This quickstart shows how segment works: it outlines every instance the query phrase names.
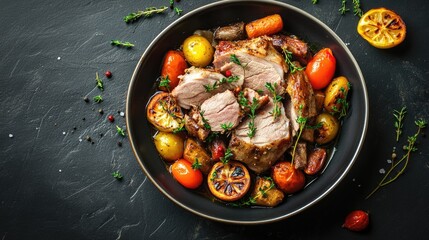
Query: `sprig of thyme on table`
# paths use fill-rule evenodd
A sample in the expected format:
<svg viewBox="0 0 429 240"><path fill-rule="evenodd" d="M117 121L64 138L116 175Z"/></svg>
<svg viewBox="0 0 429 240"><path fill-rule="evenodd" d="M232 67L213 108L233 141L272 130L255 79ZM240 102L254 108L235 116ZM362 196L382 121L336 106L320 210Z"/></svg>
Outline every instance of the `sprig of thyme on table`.
<svg viewBox="0 0 429 240"><path fill-rule="evenodd" d="M280 103L283 99L283 97L277 94L275 90L277 86L277 83L274 83L274 87L271 83L267 82L266 81L265 86L270 93L271 93L273 97L273 101L274 107L272 112L269 113L274 117L274 120L281 115L281 110L279 106L279 101Z"/></svg>
<svg viewBox="0 0 429 240"><path fill-rule="evenodd" d="M403 149L405 152L399 160L395 160L396 153L392 154L392 162L391 166L383 178L373 190L366 198L366 199L370 198L373 194L381 188L391 183L399 178L399 176L403 174L405 170L408 165L410 159L411 153L417 151L416 142L418 137L421 133L423 129L427 126L427 122L422 119L417 119L414 123L417 127L416 133L410 136L408 136L407 140L408 144L404 145ZM402 167L395 173L393 171L401 166L402 163ZM395 174L394 176L390 175Z"/></svg>
<svg viewBox="0 0 429 240"><path fill-rule="evenodd" d="M145 11L140 10L136 12L128 14L128 15L123 18L123 20L127 23L133 22L137 20L142 17L147 18L148 18L156 14L160 14L164 12L169 8L165 6L162 6L158 8L156 7L149 7L144 10Z"/></svg>
<svg viewBox="0 0 429 240"><path fill-rule="evenodd" d="M96 86L102 91L104 91L104 87L102 79L99 78L99 75L97 71L96 73L96 79L95 77L96 82Z"/></svg>
<svg viewBox="0 0 429 240"><path fill-rule="evenodd" d="M352 0L353 6L353 14L359 17L361 17L363 14L363 12L360 5L360 0Z"/></svg>
<svg viewBox="0 0 429 240"><path fill-rule="evenodd" d="M403 120L407 112L406 107L402 107L401 110L393 110L393 115L395 119L395 123L394 123L396 135L396 140L398 143L399 139L399 138L402 133L403 124Z"/></svg>
<svg viewBox="0 0 429 240"><path fill-rule="evenodd" d="M134 47L135 45L129 42L123 42L119 40L111 40L111 44L115 46L117 46L129 48Z"/></svg>
<svg viewBox="0 0 429 240"><path fill-rule="evenodd" d="M347 12L350 10L346 7L346 2L348 1L344 0L341 0L341 6L339 10L340 14L343 15Z"/></svg>
<svg viewBox="0 0 429 240"><path fill-rule="evenodd" d="M93 97L94 102L99 103L100 103L104 100L103 99L101 95L97 95Z"/></svg>

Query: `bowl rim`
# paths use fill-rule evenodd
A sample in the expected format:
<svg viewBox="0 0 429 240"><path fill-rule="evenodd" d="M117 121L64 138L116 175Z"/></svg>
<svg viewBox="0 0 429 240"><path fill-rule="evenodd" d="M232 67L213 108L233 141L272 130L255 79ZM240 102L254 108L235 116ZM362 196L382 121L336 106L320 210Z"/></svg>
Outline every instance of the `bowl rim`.
<svg viewBox="0 0 429 240"><path fill-rule="evenodd" d="M344 178L349 172L356 160L362 148L367 133L369 114L369 105L368 94L364 77L360 68L355 58L348 48L337 34L323 22L312 15L301 9L290 4L276 1L256 0L221 0L221 1L210 3L197 8L185 14L171 23L156 36L149 44L140 58L133 72L128 88L126 100L126 113L130 112L130 107L131 89L137 80L137 75L143 60L157 42L174 26L198 13L220 5L238 3L244 3L248 2L275 5L291 10L303 15L316 23L331 35L337 41L348 56L353 64L359 77L359 80L362 84L364 111L364 120L362 132L358 144L350 161L344 170L330 187L321 194L301 207L289 213L272 218L263 220L242 220L236 221L212 216L191 208L183 204L172 196L156 182L154 178L146 169L136 150L137 148L135 144L133 134L130 130L130 119L126 114L126 129L133 154L138 163L146 176L156 187L160 191L173 202L183 208L199 216L220 222L227 223L248 225L263 224L279 221L290 217L299 213L318 202L328 195Z"/></svg>

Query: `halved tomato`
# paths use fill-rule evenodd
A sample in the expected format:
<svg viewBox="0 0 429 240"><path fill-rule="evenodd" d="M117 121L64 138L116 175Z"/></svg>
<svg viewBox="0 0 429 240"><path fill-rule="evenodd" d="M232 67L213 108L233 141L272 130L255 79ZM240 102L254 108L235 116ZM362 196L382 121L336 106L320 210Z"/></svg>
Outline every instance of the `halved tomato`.
<svg viewBox="0 0 429 240"><path fill-rule="evenodd" d="M178 105L176 101L169 93L164 92L160 92L153 96L149 103L147 107L147 119L159 130L165 132L172 132L183 127L184 123L184 116L179 105Z"/></svg>
<svg viewBox="0 0 429 240"><path fill-rule="evenodd" d="M213 166L208 176L208 186L211 193L216 197L224 201L229 201L227 202L235 201L243 197L247 193L250 188L251 180L249 173L247 169L244 165L239 162L235 161L229 161L228 163L218 162Z"/></svg>
<svg viewBox="0 0 429 240"><path fill-rule="evenodd" d="M406 33L406 26L404 22L400 16L391 10L384 8L375 8L377 9L372 9L365 13L360 19L357 26L357 30L359 34L373 46L382 49L391 48L398 45L405 39Z"/></svg>
<svg viewBox="0 0 429 240"><path fill-rule="evenodd" d="M189 161L183 159L179 159L173 164L171 166L170 170L173 176L179 183L187 188L194 189L198 188L202 183L203 181L203 176L200 170L198 169L194 169Z"/></svg>

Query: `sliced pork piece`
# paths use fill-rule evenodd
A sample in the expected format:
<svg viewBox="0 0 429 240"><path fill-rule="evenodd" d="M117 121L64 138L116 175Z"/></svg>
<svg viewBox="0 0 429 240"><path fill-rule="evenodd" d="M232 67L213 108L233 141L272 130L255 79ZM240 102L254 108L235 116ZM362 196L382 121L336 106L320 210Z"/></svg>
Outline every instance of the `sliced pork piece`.
<svg viewBox="0 0 429 240"><path fill-rule="evenodd" d="M251 139L248 135L249 131L249 122L252 120L248 118L239 125L235 130L232 135L229 147L236 160L246 163L249 168L258 174L267 170L280 158L291 145L291 136L290 132L289 119L286 117L284 109L281 103L278 103L281 110L280 114L275 120L271 113L274 109L274 105L271 98L270 102L257 113L253 123L256 128L255 134Z"/></svg>
<svg viewBox="0 0 429 240"><path fill-rule="evenodd" d="M292 122L292 134L295 135L299 128L299 125L296 121L299 116L306 118L311 118L317 115L315 98L313 89L304 71L298 71L289 74L287 80L287 86L286 90L290 97L290 102L286 103L287 114ZM298 66L299 66L299 62L293 62Z"/></svg>
<svg viewBox="0 0 429 240"><path fill-rule="evenodd" d="M221 41L216 47L213 65L222 72L229 70L231 71L233 75L244 75L244 81L243 88L249 88L262 91L266 94L270 93L264 86L267 81L276 87L276 91L280 96L284 91L284 73L287 72L287 67L281 54L275 50L269 38L265 36L252 39L239 41Z"/></svg>
<svg viewBox="0 0 429 240"><path fill-rule="evenodd" d="M306 43L299 39L295 36L288 36L280 34L276 34L278 35L272 35L271 37L273 45L277 50L281 52L285 49L293 54L294 58L300 62L302 64L306 65L311 58L311 54Z"/></svg>
<svg viewBox="0 0 429 240"><path fill-rule="evenodd" d="M185 109L189 109L193 106L197 107L201 105L204 101L216 94L224 91L228 89L234 89L237 87L241 87L243 83L243 77L238 75L238 79L236 79L230 83L226 82L222 83L222 79L226 79L226 77L220 73L206 69L192 67L185 70L185 74L178 77L181 79L177 87L173 88L172 95L176 99L179 105L180 106ZM207 88L212 88L211 90L207 90Z"/></svg>
<svg viewBox="0 0 429 240"><path fill-rule="evenodd" d="M218 132L223 132L231 130L237 127L242 117L240 107L234 94L229 90L224 91L226 92L219 93L210 98L203 102L200 108L200 112L202 113L204 118L211 127L211 131Z"/></svg>

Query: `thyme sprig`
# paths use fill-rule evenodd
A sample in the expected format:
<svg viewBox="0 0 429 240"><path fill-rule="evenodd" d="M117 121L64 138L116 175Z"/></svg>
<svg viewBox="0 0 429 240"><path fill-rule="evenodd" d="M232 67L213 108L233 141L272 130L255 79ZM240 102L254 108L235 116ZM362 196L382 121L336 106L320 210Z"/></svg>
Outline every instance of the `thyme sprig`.
<svg viewBox="0 0 429 240"><path fill-rule="evenodd" d="M128 15L123 18L123 20L127 23L133 22L137 20L142 17L147 18L148 18L156 14L160 14L164 12L169 8L165 6L162 6L158 8L156 7L149 7L144 10L145 11L140 10L136 12L128 14Z"/></svg>
<svg viewBox="0 0 429 240"><path fill-rule="evenodd" d="M277 83L274 83L274 87L271 83L267 82L266 81L265 86L269 92L273 95L273 101L274 107L272 112L269 113L274 117L274 120L281 115L281 110L279 104L283 99L283 97L277 94L275 90L277 87Z"/></svg>
<svg viewBox="0 0 429 240"><path fill-rule="evenodd" d="M346 7L346 2L348 1L344 0L341 0L341 6L339 10L340 14L343 15L347 12L350 10Z"/></svg>
<svg viewBox="0 0 429 240"><path fill-rule="evenodd" d="M394 109L393 111L393 115L395 119L395 123L394 123L396 135L396 142L400 141L399 140L399 138L402 133L403 124L403 120L407 112L407 111L406 107L402 107L399 111Z"/></svg>
<svg viewBox="0 0 429 240"><path fill-rule="evenodd" d="M93 97L94 102L99 103L100 103L104 100L103 99L101 95L97 95Z"/></svg>
<svg viewBox="0 0 429 240"><path fill-rule="evenodd" d="M177 7L174 7L174 12L178 15L180 16L183 11L183 10Z"/></svg>
<svg viewBox="0 0 429 240"><path fill-rule="evenodd" d="M199 161L198 158L195 158L195 161L192 165L192 169L200 169L202 165Z"/></svg>
<svg viewBox="0 0 429 240"><path fill-rule="evenodd" d="M200 111L200 113L199 113L201 117L203 124L206 129L211 130L211 128L210 124L209 124L207 119L204 117L204 112L206 111Z"/></svg>
<svg viewBox="0 0 429 240"><path fill-rule="evenodd" d="M296 120L296 121L299 125L299 128L297 137L293 147L292 154L291 164L293 165L295 154L298 142L299 142L300 138L305 127L307 122L307 118L303 117L302 116L302 110L303 106L301 104L299 107L299 115Z"/></svg>
<svg viewBox="0 0 429 240"><path fill-rule="evenodd" d="M347 100L348 94L351 88L351 85L348 81L347 86L348 84L348 90L347 90L343 87L340 88L341 96L337 99L336 103L340 105L341 107L340 111L335 104L332 108L332 109L334 112L339 114L338 117L338 119L340 119L346 116L348 116L347 115L349 108L349 104Z"/></svg>
<svg viewBox="0 0 429 240"><path fill-rule="evenodd" d="M360 0L352 0L353 6L353 14L360 17L363 15L363 12L360 5Z"/></svg>
<svg viewBox="0 0 429 240"><path fill-rule="evenodd" d="M242 67L243 71L243 76L245 76L245 71L248 64L248 63L243 65L236 55L235 54L231 54L230 57L230 61L236 64L241 67Z"/></svg>
<svg viewBox="0 0 429 240"><path fill-rule="evenodd" d="M221 128L225 131L230 131L232 129L233 125L233 123L229 122L227 123L223 123L221 124Z"/></svg>
<svg viewBox="0 0 429 240"><path fill-rule="evenodd" d="M101 80L97 71L96 74L96 79L95 77L96 82L96 86L102 91L104 91L104 87L102 79Z"/></svg>
<svg viewBox="0 0 429 240"><path fill-rule="evenodd" d="M305 70L305 67L299 67L295 65L292 61L293 55L292 56L292 52L289 51L285 48L282 48L283 53L285 58L285 62L288 66L291 73L293 73L297 71L301 71Z"/></svg>
<svg viewBox="0 0 429 240"><path fill-rule="evenodd" d="M270 185L268 186L260 187L258 190L257 194L254 196L250 196L246 201L242 201L237 203L232 203L231 206L238 207L250 206L255 204L256 202L256 198L261 196L262 197L264 198L267 197L267 192L274 188L275 185L273 179L270 177L265 177L263 178L270 181Z"/></svg>
<svg viewBox="0 0 429 240"><path fill-rule="evenodd" d="M220 161L224 164L226 164L230 161L233 156L233 154L230 149L231 148L227 148L223 157L220 157Z"/></svg>
<svg viewBox="0 0 429 240"><path fill-rule="evenodd" d="M225 84L226 83L230 84L234 82L236 82L240 79L239 76L231 76L229 77L220 79L220 80L214 82L213 85L207 84L208 85L203 85L206 91L206 92L210 92L218 88L221 84Z"/></svg>
<svg viewBox="0 0 429 240"><path fill-rule="evenodd" d="M167 89L168 92L170 92L170 82L171 82L168 75L164 76L166 77L161 77L159 84L160 89L161 87L165 87L163 88Z"/></svg>
<svg viewBox="0 0 429 240"><path fill-rule="evenodd" d="M367 199L373 195L377 191L381 188L393 182L399 178L399 176L403 174L407 167L410 159L411 153L417 151L416 142L418 137L421 133L422 129L423 129L427 126L427 122L423 119L415 120L415 124L418 128L415 134L407 137L408 145L404 145L403 149L405 152L403 156L398 160L393 162L394 159L392 159L392 164L386 174L378 184L373 190L366 198ZM402 163L402 167L395 173L392 172L401 166ZM391 177L391 174L395 175Z"/></svg>
<svg viewBox="0 0 429 240"><path fill-rule="evenodd" d="M318 0L312 0L312 4L317 4L318 2Z"/></svg>
<svg viewBox="0 0 429 240"><path fill-rule="evenodd" d="M125 42L118 40L111 40L111 44L115 46L130 48L135 46L135 45L129 42Z"/></svg>
<svg viewBox="0 0 429 240"><path fill-rule="evenodd" d="M245 109L249 111L248 116L250 120L249 121L248 126L249 130L247 134L247 135L249 138L253 138L256 132L256 126L255 128L254 120L256 116L256 110L259 106L259 102L258 101L255 97L252 99L252 102L249 106L249 102L245 96L243 91L241 91L238 96L238 101L241 106Z"/></svg>

